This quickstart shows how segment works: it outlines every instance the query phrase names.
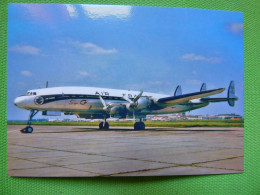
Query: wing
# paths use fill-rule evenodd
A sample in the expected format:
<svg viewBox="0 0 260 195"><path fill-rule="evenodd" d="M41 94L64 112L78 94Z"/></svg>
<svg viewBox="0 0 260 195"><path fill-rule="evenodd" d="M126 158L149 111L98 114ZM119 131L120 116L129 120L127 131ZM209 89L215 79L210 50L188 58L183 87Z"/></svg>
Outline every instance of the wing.
<svg viewBox="0 0 260 195"><path fill-rule="evenodd" d="M223 92L226 89L224 88L218 88L220 89L209 90L203 91L192 93L182 95L174 96L167 97L158 99L157 102L160 103L166 104L170 106L178 104L181 104L187 102L191 100L196 99L213 95Z"/></svg>

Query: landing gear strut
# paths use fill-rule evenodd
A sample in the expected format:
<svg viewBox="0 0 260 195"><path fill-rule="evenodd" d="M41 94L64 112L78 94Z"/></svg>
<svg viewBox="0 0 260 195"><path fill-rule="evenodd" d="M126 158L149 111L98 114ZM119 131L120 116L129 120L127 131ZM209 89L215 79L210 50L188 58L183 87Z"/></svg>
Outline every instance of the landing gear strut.
<svg viewBox="0 0 260 195"><path fill-rule="evenodd" d="M31 126L31 121L34 116L38 113L38 110L31 110L30 113L29 118L27 122L27 126L21 130L19 131L22 133L32 133L33 132L33 128Z"/></svg>
<svg viewBox="0 0 260 195"><path fill-rule="evenodd" d="M140 121L135 123L134 126L134 130L144 130L145 129L145 125L143 121L142 123L142 119L140 117Z"/></svg>
<svg viewBox="0 0 260 195"><path fill-rule="evenodd" d="M110 123L106 122L106 115L104 118L104 122L101 122L99 125L99 129L103 129L108 130L109 128L109 124Z"/></svg>

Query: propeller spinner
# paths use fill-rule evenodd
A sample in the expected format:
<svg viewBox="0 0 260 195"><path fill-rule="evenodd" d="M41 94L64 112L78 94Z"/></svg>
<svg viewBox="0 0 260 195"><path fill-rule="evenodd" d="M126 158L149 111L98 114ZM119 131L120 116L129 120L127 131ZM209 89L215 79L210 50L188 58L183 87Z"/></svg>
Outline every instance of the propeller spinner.
<svg viewBox="0 0 260 195"><path fill-rule="evenodd" d="M135 120L135 110L137 106L137 101L139 100L143 93L143 91L141 91L133 100L133 101L126 96L124 93L123 98L124 99L130 103L126 104L126 108L131 111L133 112L133 117Z"/></svg>

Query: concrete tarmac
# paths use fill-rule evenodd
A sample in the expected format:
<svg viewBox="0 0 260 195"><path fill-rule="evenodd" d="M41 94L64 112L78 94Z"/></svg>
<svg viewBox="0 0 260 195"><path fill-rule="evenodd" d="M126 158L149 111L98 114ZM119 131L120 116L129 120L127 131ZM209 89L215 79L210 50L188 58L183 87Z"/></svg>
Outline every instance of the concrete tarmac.
<svg viewBox="0 0 260 195"><path fill-rule="evenodd" d="M149 127L145 130L134 131L132 127L110 127L110 130L100 130L96 127L80 126L34 126L34 132L31 134L23 134L18 131L25 126L13 125L8 125L8 176L43 177L73 177L96 176L148 176L171 175L191 175L214 174L237 173L243 172L243 140L244 128L159 128Z"/></svg>

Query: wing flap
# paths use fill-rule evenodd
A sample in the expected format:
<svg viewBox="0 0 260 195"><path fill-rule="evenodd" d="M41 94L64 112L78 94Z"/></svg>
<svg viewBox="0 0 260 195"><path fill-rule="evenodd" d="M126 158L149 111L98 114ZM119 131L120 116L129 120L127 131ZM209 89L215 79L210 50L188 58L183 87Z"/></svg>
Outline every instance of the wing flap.
<svg viewBox="0 0 260 195"><path fill-rule="evenodd" d="M173 105L180 104L186 102L188 102L190 100L196 99L213 95L223 92L226 89L224 88L218 88L220 89L209 90L198 92L186 94L182 95L174 96L167 97L158 99L157 102L159 103L163 103Z"/></svg>

